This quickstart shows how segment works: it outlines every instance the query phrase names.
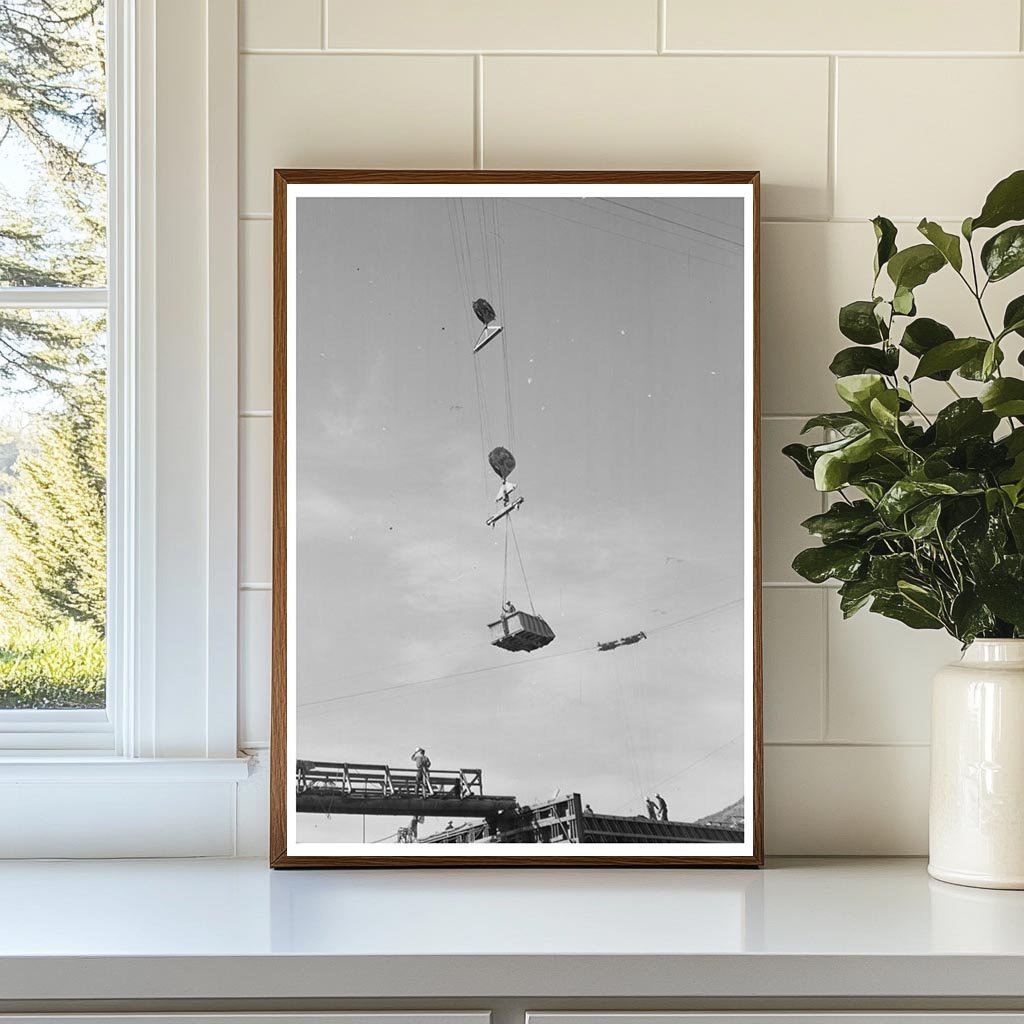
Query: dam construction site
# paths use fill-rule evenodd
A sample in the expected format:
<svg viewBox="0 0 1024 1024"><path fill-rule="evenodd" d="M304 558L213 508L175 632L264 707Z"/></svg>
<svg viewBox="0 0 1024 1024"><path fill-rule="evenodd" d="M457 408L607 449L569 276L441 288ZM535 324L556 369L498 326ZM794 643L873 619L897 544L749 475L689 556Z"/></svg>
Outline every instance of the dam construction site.
<svg viewBox="0 0 1024 1024"><path fill-rule="evenodd" d="M558 794L542 802L525 805L514 796L485 793L481 769L425 770L419 767L399 768L383 765L301 760L296 762L296 813L319 815L375 815L409 817L409 823L387 839L404 843L742 843L744 838L742 802L694 822L670 820L664 800L660 808L648 799L648 814L622 815L593 811L579 793ZM427 819L448 819L441 829L426 828Z"/></svg>

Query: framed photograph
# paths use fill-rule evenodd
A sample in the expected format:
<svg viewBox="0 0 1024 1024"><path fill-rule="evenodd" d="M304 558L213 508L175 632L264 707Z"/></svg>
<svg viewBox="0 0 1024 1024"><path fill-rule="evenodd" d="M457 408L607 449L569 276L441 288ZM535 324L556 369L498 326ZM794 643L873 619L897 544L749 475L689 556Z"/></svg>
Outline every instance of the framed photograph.
<svg viewBox="0 0 1024 1024"><path fill-rule="evenodd" d="M762 862L762 779L758 436L758 174L754 172L612 172L277 170L274 207L274 388L272 805L270 862L275 867L758 865Z"/></svg>

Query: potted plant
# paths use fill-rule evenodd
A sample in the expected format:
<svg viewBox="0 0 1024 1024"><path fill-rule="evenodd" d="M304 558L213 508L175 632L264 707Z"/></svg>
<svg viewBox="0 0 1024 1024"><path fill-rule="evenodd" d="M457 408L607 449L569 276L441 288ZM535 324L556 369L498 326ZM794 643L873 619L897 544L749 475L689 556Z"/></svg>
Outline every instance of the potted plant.
<svg viewBox="0 0 1024 1024"><path fill-rule="evenodd" d="M876 240L871 297L846 304L839 312L839 332L852 344L838 351L830 365L844 409L812 417L803 429L825 428L823 444L788 444L783 453L832 500L827 511L802 523L821 543L797 554L792 566L802 578L818 583L835 578L844 618L866 608L916 629L944 629L964 645L961 661L938 672L933 689L929 872L942 880L989 887L1024 888L1024 384L1019 337L1024 336L1024 293L994 311L988 287L1024 269L1024 170L1018 170L992 188L979 214L965 219L958 235L927 219L920 221L916 243L899 248L895 224L880 215L872 220ZM948 325L919 314L915 292L932 274L955 274L975 302L977 323ZM949 402L932 417L923 410L919 390L926 379L948 390Z"/></svg>

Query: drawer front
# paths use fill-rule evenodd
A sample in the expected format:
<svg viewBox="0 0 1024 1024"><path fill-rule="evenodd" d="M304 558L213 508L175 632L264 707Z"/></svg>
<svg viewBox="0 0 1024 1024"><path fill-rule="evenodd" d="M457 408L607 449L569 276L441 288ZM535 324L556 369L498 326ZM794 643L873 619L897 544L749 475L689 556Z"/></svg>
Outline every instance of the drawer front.
<svg viewBox="0 0 1024 1024"><path fill-rule="evenodd" d="M0 1024L490 1024L490 1012L439 1011L421 1012L379 1012L359 1011L309 1014L279 1012L257 1013L181 1013L135 1014L129 1013L0 1015Z"/></svg>
<svg viewBox="0 0 1024 1024"><path fill-rule="evenodd" d="M789 1012L772 1013L656 1012L643 1013L611 1012L606 1013L590 1012L572 1013L528 1012L526 1024L1024 1024L1024 1013L1007 1012L906 1012L902 1013L880 1012Z"/></svg>

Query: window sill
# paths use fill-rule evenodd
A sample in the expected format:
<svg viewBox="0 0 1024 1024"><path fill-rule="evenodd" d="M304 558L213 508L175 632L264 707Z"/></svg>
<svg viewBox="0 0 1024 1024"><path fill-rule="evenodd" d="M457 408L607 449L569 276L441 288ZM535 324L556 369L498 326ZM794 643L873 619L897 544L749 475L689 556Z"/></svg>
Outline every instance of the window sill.
<svg viewBox="0 0 1024 1024"><path fill-rule="evenodd" d="M250 773L251 759L246 757L226 758L128 758L105 755L88 755L78 750L64 755L8 754L0 756L0 783L41 782L100 782L107 783L130 782L237 782L246 780Z"/></svg>

